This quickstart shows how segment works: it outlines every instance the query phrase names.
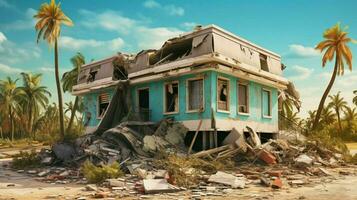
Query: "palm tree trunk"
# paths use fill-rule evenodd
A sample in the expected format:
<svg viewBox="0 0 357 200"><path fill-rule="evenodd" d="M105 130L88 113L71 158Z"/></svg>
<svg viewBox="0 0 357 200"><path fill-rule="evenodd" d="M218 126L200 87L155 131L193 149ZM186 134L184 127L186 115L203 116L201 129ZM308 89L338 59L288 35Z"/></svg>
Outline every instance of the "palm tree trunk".
<svg viewBox="0 0 357 200"><path fill-rule="evenodd" d="M28 116L28 127L27 129L29 137L33 137L32 132L32 122L33 114L32 114L33 112L32 105L29 105Z"/></svg>
<svg viewBox="0 0 357 200"><path fill-rule="evenodd" d="M13 108L9 107L10 121L10 125L11 139L12 143L14 140L14 129L13 116L12 109Z"/></svg>
<svg viewBox="0 0 357 200"><path fill-rule="evenodd" d="M335 59L335 64L333 73L330 81L320 101L316 115L314 121L313 125L312 130L315 130L316 129L319 122L319 121L324 104L327 97L333 85L336 78L338 66L339 60L340 59L337 53Z"/></svg>
<svg viewBox="0 0 357 200"><path fill-rule="evenodd" d="M58 57L58 49L57 38L55 41L54 57L55 55L55 75L57 91L59 108L59 112L60 130L60 134L62 141L64 138L64 122L63 105L62 92L61 87L59 75Z"/></svg>
<svg viewBox="0 0 357 200"><path fill-rule="evenodd" d="M341 134L342 132L342 126L341 122L340 113L339 111L336 111L338 120L339 128Z"/></svg>
<svg viewBox="0 0 357 200"><path fill-rule="evenodd" d="M79 100L78 96L76 96L72 111L71 110L71 114L68 126L66 132L68 133L70 130L72 126L74 119L76 111L78 106L78 102Z"/></svg>

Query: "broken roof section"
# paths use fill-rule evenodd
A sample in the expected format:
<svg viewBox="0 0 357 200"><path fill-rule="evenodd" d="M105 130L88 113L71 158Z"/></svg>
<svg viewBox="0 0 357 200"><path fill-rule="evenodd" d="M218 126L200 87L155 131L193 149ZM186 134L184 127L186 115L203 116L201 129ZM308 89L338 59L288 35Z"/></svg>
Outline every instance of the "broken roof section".
<svg viewBox="0 0 357 200"><path fill-rule="evenodd" d="M119 53L118 55L83 66L80 74L78 78L78 82L81 86L74 87L74 93L80 89L82 93L86 93L85 89L91 88L95 85L94 89L114 85L116 81L122 79L117 77L118 72L126 71L127 77L132 80L141 78L145 76L150 76L187 67L193 67L209 63L215 63L230 67L234 70L239 71L261 77L276 83L280 84L282 88L286 88L288 81L282 77L282 68L281 59L279 55L239 37L215 25L211 25L201 28L197 28L193 31L168 40L163 45L160 49L156 50L152 49L141 51L135 55L131 55ZM122 65L122 70L116 72L112 62L116 59L120 59L119 65ZM96 84L91 84L91 82L96 82Z"/></svg>

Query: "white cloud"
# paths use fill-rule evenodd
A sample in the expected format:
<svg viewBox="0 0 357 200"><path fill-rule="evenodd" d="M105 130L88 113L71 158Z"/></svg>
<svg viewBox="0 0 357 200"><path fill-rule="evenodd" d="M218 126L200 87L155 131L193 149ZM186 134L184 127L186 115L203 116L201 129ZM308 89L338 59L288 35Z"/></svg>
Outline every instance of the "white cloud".
<svg viewBox="0 0 357 200"><path fill-rule="evenodd" d="M41 70L39 71L46 72L54 72L54 66L53 68L49 67L43 67L39 68Z"/></svg>
<svg viewBox="0 0 357 200"><path fill-rule="evenodd" d="M67 36L64 36L60 37L59 42L62 48L64 48L72 50L82 50L88 48L96 48L96 50L99 50L99 48L107 49L113 51L121 50L119 49L124 45L124 41L120 38L116 38L111 40L103 41L102 41L91 39L85 40L87 39L80 39Z"/></svg>
<svg viewBox="0 0 357 200"><path fill-rule="evenodd" d="M6 36L1 32L0 33L0 44L7 40Z"/></svg>
<svg viewBox="0 0 357 200"><path fill-rule="evenodd" d="M32 17L35 15L36 12L37 11L32 8L28 8L25 13L24 18L25 19L16 20L8 24L5 24L4 27L5 29L14 30L21 30L34 29L34 27L36 23L36 19Z"/></svg>
<svg viewBox="0 0 357 200"><path fill-rule="evenodd" d="M309 47L298 44L293 44L289 45L289 51L290 51L287 56L289 57L306 58L315 57L320 55L319 51L315 50L313 47Z"/></svg>
<svg viewBox="0 0 357 200"><path fill-rule="evenodd" d="M28 42L23 44L16 44L13 42L7 39L2 39L2 42L0 42L0 61L6 61L6 64L11 64L18 63L22 61L31 60L35 58L39 58L40 57L41 49L33 43Z"/></svg>
<svg viewBox="0 0 357 200"><path fill-rule="evenodd" d="M147 8L157 8L162 6L157 2L153 0L148 0L144 2L143 6Z"/></svg>
<svg viewBox="0 0 357 200"><path fill-rule="evenodd" d="M291 76L290 75L289 79L296 80L304 80L308 78L312 74L314 70L309 68L297 65L293 65L295 66L292 66L290 70L295 74Z"/></svg>
<svg viewBox="0 0 357 200"><path fill-rule="evenodd" d="M199 24L196 23L194 22L185 22L181 24L181 26L186 28L187 29L192 29Z"/></svg>
<svg viewBox="0 0 357 200"><path fill-rule="evenodd" d="M14 6L6 1L7 0L0 0L0 7L9 8L13 8Z"/></svg>
<svg viewBox="0 0 357 200"><path fill-rule="evenodd" d="M24 70L17 68L9 66L5 64L0 63L0 71L1 73L10 74L15 74L19 73L24 72Z"/></svg>
<svg viewBox="0 0 357 200"><path fill-rule="evenodd" d="M90 28L98 28L102 29L116 32L120 34L123 34L129 38L134 39L138 49L159 48L163 43L166 39L177 36L184 32L181 30L176 28L166 27L150 27L146 25L146 22L125 17L120 13L109 10L101 13L97 13L86 10L81 10L80 13L85 19L80 23L83 25ZM87 20L90 19L90 21Z"/></svg>
<svg viewBox="0 0 357 200"><path fill-rule="evenodd" d="M163 10L164 11L170 15L175 16L183 16L185 14L185 10L181 7L175 5L169 4L171 5L162 5L156 1L152 0L148 0L143 3L143 6L150 9L154 9L154 8Z"/></svg>

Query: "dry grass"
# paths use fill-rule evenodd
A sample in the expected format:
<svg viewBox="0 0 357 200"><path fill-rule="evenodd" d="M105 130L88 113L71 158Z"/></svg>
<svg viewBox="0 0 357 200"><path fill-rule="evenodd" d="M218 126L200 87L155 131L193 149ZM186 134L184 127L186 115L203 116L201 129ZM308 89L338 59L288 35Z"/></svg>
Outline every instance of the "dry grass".
<svg viewBox="0 0 357 200"><path fill-rule="evenodd" d="M175 154L168 155L166 154L161 154L159 159L157 159L155 163L157 167L165 169L168 171L172 183L179 186L188 187L195 185L200 181L202 174L212 174L220 170L226 170L233 169L235 163L229 159L213 161L207 161L199 158L178 156Z"/></svg>
<svg viewBox="0 0 357 200"><path fill-rule="evenodd" d="M86 161L83 165L81 169L82 173L89 183L100 183L110 178L117 178L124 175L124 174L121 170L119 164L116 162L110 165L96 166L92 163L90 161Z"/></svg>

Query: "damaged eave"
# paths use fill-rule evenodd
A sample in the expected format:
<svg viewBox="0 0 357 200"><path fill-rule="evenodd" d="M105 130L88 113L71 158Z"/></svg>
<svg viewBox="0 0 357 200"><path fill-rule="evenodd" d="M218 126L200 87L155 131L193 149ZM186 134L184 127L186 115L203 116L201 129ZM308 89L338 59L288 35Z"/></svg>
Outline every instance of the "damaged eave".
<svg viewBox="0 0 357 200"><path fill-rule="evenodd" d="M118 81L113 81L111 76L110 77L98 80L88 83L84 83L77 85L73 86L72 95L78 95L90 92L91 91L116 85Z"/></svg>
<svg viewBox="0 0 357 200"><path fill-rule="evenodd" d="M243 75L240 71L245 72L245 77L240 78L245 78L248 72L251 77L256 76L254 77L259 77L260 82L269 83L274 86L278 85L278 88L285 89L288 82L286 78L261 70L257 68L244 63L241 63L236 60L226 57L217 53L208 54L192 58L188 58L183 60L175 61L157 66L155 67L143 70L129 74L129 78L134 80L138 78L142 79L145 75L149 77L144 79L150 80L156 76L158 78L163 76L158 74L170 72L174 70L178 70L184 68L200 65L207 63L219 63L224 64L220 67L227 66L232 67L228 72L232 73L233 71L237 74ZM227 73L227 69L223 69L226 71ZM133 82L138 82L137 80Z"/></svg>

